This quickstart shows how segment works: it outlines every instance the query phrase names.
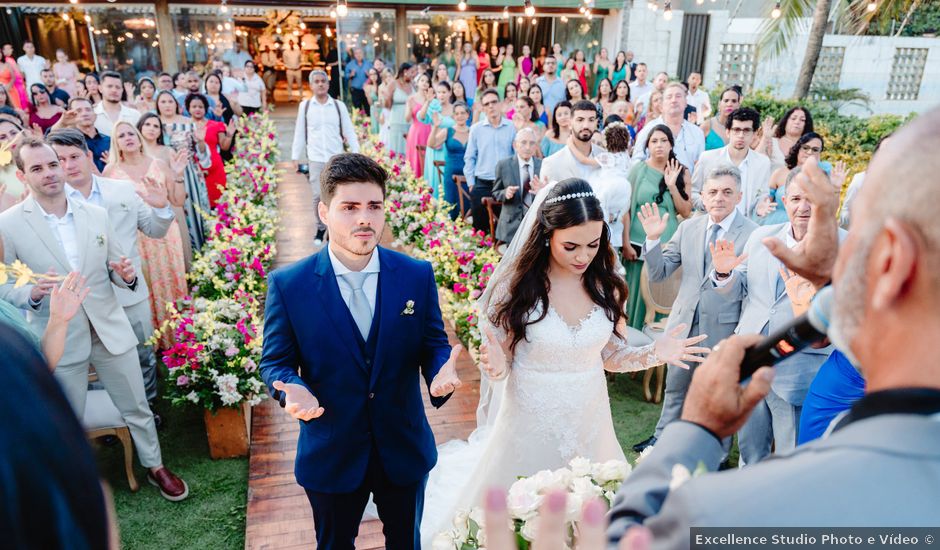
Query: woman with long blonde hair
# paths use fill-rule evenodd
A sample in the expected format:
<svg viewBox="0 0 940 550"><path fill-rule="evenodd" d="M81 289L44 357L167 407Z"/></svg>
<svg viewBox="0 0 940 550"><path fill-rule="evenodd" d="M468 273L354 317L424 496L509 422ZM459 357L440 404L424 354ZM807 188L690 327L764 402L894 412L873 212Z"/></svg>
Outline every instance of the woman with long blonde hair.
<svg viewBox="0 0 940 550"><path fill-rule="evenodd" d="M169 200L178 220L184 216L182 208L186 198L183 175L188 159L185 150L170 155L170 164L149 154L142 133L128 121L119 121L113 126L109 162L104 171L103 176L132 181L138 189L153 181L161 182L167 187ZM182 232L178 223L173 223L164 238L154 239L138 234L138 245L142 261L142 271L149 284L153 327L160 327L167 318L166 304L182 299L188 294ZM172 334L162 334L158 345L159 349L168 349L172 344ZM159 125L159 118L153 115L141 121L150 120Z"/></svg>

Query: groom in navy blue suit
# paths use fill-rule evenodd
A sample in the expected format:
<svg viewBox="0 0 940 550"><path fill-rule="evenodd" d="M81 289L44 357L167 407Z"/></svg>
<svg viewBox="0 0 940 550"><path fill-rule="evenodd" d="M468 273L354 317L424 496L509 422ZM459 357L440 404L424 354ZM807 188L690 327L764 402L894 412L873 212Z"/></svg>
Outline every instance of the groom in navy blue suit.
<svg viewBox="0 0 940 550"><path fill-rule="evenodd" d="M352 549L370 492L376 502L388 549L420 549L419 531L428 474L437 461L435 441L424 411L419 376L425 379L434 407L441 407L460 384L455 365L461 346L450 347L443 325L432 265L377 246L384 230L386 172L365 155L350 153L333 156L321 174L320 218L329 227L330 244L316 254L270 274L265 316L263 352L260 371L272 394L292 417L302 421L294 470L297 481L305 489L313 509L318 547L325 550Z"/></svg>

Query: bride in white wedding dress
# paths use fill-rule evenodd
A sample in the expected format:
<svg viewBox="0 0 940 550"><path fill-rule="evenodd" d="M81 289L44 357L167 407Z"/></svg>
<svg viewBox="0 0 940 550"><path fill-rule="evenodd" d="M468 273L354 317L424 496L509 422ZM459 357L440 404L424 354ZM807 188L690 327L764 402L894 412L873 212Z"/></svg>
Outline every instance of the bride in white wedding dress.
<svg viewBox="0 0 940 550"><path fill-rule="evenodd" d="M643 370L664 362L687 367L685 361L701 362L707 349L694 346L706 336L680 340L668 335L648 346L635 348L625 343L626 323L623 312L628 287L615 271L616 265L603 212L587 181L571 178L540 190L480 300L485 343L481 348L481 366L488 379L482 382L478 426L467 442L452 441L440 446L438 464L430 473L421 528L422 547L429 549L436 534L451 528L455 513L478 505L485 490L493 486L509 487L519 476L529 476L541 470L562 468L574 457L581 456L596 462L625 458L614 432L604 371L623 372Z"/></svg>

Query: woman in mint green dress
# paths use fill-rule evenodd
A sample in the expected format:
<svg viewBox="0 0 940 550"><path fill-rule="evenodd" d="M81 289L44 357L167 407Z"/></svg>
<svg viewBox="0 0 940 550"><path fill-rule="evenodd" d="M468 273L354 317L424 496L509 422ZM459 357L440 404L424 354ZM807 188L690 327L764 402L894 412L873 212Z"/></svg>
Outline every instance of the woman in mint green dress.
<svg viewBox="0 0 940 550"><path fill-rule="evenodd" d="M613 71L611 79L612 80L612 84L615 88L619 82L628 80L628 75L629 67L626 61L626 55L624 51L619 51L613 65Z"/></svg>
<svg viewBox="0 0 940 550"><path fill-rule="evenodd" d="M613 69L613 65L608 57L608 50L605 48L601 48L599 54L595 56L593 71L594 76L593 78L592 97L598 97L598 88L601 81L608 79Z"/></svg>
<svg viewBox="0 0 940 550"><path fill-rule="evenodd" d="M504 97L505 88L508 83L516 81L516 61L513 55L514 49L513 44L507 44L504 51L501 51L497 59L497 64L501 66L497 86L501 98Z"/></svg>
<svg viewBox="0 0 940 550"><path fill-rule="evenodd" d="M640 283L643 261L638 256L634 245L642 247L646 240L646 234L637 216L642 204L657 204L660 213L669 213L666 230L660 238L661 243L668 242L679 225L678 215L687 218L692 215L691 190L691 178L688 168L679 163L673 151L675 140L668 126L658 125L650 132L646 144L650 158L633 166L628 176L632 189L630 223L624 226L624 241L622 251L626 273L625 277L629 288L627 307L628 324L642 331L646 312L640 289Z"/></svg>

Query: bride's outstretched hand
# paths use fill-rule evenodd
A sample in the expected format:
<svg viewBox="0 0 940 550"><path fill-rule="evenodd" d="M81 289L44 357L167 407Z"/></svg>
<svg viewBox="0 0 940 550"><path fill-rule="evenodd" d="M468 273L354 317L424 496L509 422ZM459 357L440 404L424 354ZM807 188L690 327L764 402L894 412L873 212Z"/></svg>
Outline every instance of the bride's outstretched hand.
<svg viewBox="0 0 940 550"><path fill-rule="evenodd" d="M434 378L431 383L430 392L433 397L443 397L451 393L461 386L461 382L456 372L456 361L463 349L462 345L458 344L452 348L450 356L447 362L443 365Z"/></svg>
<svg viewBox="0 0 940 550"><path fill-rule="evenodd" d="M687 328L687 324L681 324L657 340L654 345L654 350L658 358L668 364L687 369L691 368L686 362L700 363L704 361L703 355L710 353L710 348L694 346L707 338L707 335L700 335L688 338L679 337Z"/></svg>
<svg viewBox="0 0 940 550"><path fill-rule="evenodd" d="M485 337L480 347L480 366L484 373L491 379L499 379L503 377L508 367L508 358L510 354L508 341L501 341L490 326L483 329Z"/></svg>

